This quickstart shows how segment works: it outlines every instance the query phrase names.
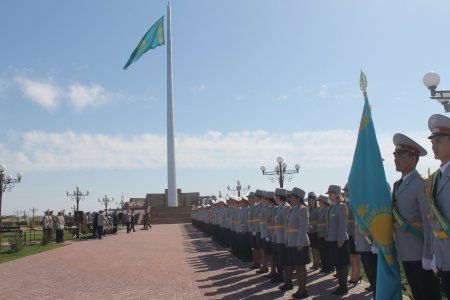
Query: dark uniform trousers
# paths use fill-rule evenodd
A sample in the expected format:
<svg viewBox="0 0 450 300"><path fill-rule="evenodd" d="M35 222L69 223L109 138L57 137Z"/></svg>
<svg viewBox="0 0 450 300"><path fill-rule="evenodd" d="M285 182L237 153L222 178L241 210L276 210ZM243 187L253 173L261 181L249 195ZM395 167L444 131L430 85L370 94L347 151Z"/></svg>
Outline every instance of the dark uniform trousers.
<svg viewBox="0 0 450 300"><path fill-rule="evenodd" d="M431 270L427 271L422 268L422 261L404 261L402 263L405 274L410 286L412 294L415 300L441 300L441 293L439 281L438 279Z"/></svg>

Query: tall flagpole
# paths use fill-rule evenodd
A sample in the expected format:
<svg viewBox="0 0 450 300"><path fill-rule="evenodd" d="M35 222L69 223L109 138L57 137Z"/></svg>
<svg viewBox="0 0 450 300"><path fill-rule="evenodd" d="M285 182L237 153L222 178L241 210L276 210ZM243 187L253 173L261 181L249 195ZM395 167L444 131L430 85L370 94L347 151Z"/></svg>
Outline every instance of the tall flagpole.
<svg viewBox="0 0 450 300"><path fill-rule="evenodd" d="M174 126L174 112L172 94L173 90L172 83L173 85L172 72L172 52L171 29L171 7L169 2L167 8L167 161L168 183L168 207L178 207L177 195L176 180L175 159L175 155Z"/></svg>

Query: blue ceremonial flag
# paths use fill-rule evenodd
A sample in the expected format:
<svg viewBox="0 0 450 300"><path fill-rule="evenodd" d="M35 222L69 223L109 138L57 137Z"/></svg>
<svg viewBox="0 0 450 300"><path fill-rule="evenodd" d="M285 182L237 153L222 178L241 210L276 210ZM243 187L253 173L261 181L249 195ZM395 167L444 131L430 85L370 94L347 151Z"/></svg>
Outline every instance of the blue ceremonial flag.
<svg viewBox="0 0 450 300"><path fill-rule="evenodd" d="M123 68L125 71L133 63L137 61L141 56L149 50L157 47L165 43L163 26L164 22L164 15L159 20L152 25L152 26L146 33L132 53L130 57L127 62Z"/></svg>
<svg viewBox="0 0 450 300"><path fill-rule="evenodd" d="M360 124L356 148L348 181L349 192L349 196L352 206L355 211L355 215L358 226L365 231L369 232L378 248L378 257L376 293L376 299L389 299L391 300L402 299L402 295L400 273L393 237L393 224L392 203L390 193L390 189L386 179L384 168L372 118L366 91L367 82L363 72L361 72L361 88L364 93L365 102Z"/></svg>

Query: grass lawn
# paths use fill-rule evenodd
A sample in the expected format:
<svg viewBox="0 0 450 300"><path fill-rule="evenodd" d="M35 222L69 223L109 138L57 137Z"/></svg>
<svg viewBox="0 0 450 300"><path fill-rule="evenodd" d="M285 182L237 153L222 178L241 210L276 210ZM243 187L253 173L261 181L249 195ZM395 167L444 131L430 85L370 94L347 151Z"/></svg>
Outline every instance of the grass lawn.
<svg viewBox="0 0 450 300"><path fill-rule="evenodd" d="M28 245L18 252L12 253L9 252L10 249L9 246L2 246L0 254L0 264L27 256L43 252L64 246L66 245L62 244L51 243L44 246L38 245Z"/></svg>

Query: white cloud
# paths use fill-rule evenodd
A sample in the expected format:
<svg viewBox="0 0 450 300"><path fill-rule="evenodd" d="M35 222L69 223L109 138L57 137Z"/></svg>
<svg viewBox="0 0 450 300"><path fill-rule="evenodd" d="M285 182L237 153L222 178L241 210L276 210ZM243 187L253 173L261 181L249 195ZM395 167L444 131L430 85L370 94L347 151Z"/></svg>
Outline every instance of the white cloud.
<svg viewBox="0 0 450 300"><path fill-rule="evenodd" d="M205 91L206 90L206 86L204 84L200 84L196 86L194 86L190 88L191 92L196 93L200 93Z"/></svg>
<svg viewBox="0 0 450 300"><path fill-rule="evenodd" d="M213 131L198 136L183 134L177 136L176 143L177 166L183 168L249 168L272 164L276 156L282 156L289 164L299 163L302 167L313 168L350 168L356 141L356 132L347 130L331 130L288 133L270 133L263 131L245 131L224 133ZM12 153L16 153L14 163L20 169L26 171L32 170L125 169L158 168L166 165L166 140L164 135L147 134L128 136L113 136L97 134L85 134L69 131L61 133L50 133L39 131L32 131L23 134L15 144L19 144L19 150L8 149L0 144L0 153L10 158ZM393 164L392 153L393 149L392 138L393 133L384 133L378 137L383 157L392 169ZM425 132L409 135L425 147L429 147ZM420 161L426 167L437 165L431 156Z"/></svg>
<svg viewBox="0 0 450 300"><path fill-rule="evenodd" d="M287 100L289 98L285 95L284 95L277 97L277 101L281 101L282 102Z"/></svg>
<svg viewBox="0 0 450 300"><path fill-rule="evenodd" d="M74 107L76 111L81 111L89 107L97 107L102 106L115 100L119 98L118 94L109 93L101 86L97 84L91 84L90 86L78 84L73 84L68 87L67 96L70 104Z"/></svg>
<svg viewBox="0 0 450 300"><path fill-rule="evenodd" d="M29 98L34 102L38 104L46 109L50 111L54 110L59 104L58 98L60 93L57 87L49 79L48 82L40 81L34 81L24 77L16 77L15 80L20 87L24 95Z"/></svg>
<svg viewBox="0 0 450 300"><path fill-rule="evenodd" d="M337 129L335 130L286 133L271 133L264 131L219 132L212 131L199 135L179 134L176 138L176 160L178 169L204 170L208 174L216 174L220 176L230 170L239 174L245 173L252 182L262 182L259 169L261 165L265 165L269 171L276 165L275 158L282 155L290 170L296 163L300 164L300 174L297 178L297 184L318 190L323 189L329 184L344 184L350 171L357 137L357 131ZM166 135L146 134L127 136L77 133L72 131L57 133L51 133L40 131L31 131L20 135L14 135L14 142L6 144L0 142L0 157L4 158L3 162L9 169L25 172L69 171L124 170L161 169L166 168ZM395 170L392 153L394 149L392 141L393 132L383 132L378 134L378 139L388 182L392 183L401 176ZM413 132L407 134L424 147L430 154L420 160L417 170L426 176L428 168L435 170L439 164L433 157L430 144L427 138L427 132Z"/></svg>
<svg viewBox="0 0 450 300"><path fill-rule="evenodd" d="M107 91L101 85L93 83L89 85L85 85L78 83L73 84L66 87L55 84L52 79L44 80L32 80L23 76L19 76L15 78L15 80L25 96L46 109L53 112L64 100L77 111L81 111L88 108L94 108L105 105L123 98L121 94ZM7 86L8 82L0 79L0 91Z"/></svg>

